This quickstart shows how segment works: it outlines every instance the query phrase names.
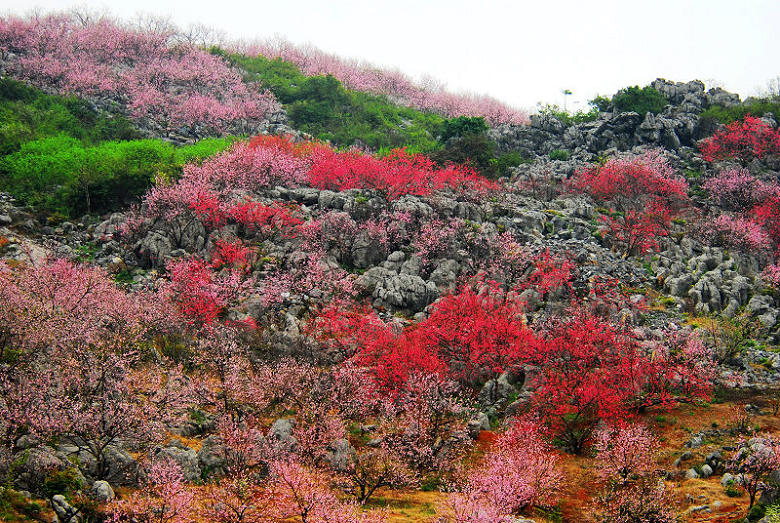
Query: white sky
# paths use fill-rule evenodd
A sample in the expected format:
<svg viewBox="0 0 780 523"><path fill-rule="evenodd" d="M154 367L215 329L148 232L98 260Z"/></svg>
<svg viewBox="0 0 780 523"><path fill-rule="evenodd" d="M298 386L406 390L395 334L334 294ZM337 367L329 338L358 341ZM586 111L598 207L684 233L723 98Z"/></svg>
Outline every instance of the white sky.
<svg viewBox="0 0 780 523"><path fill-rule="evenodd" d="M404 0L382 1L360 0L257 0L249 3L231 0L136 0L111 2L90 0L77 5L108 9L113 15L129 19L142 12L170 17L179 27L198 22L222 30L231 38L262 38L281 35L295 43L312 43L322 50L401 70L415 78L427 73L445 83L448 89L486 93L518 107L533 109L537 102L563 104L562 89L570 89L569 108L578 107L597 94L610 94L627 85L645 85L657 77L680 81L698 79L747 96L766 87L767 81L780 76L780 0ZM35 6L47 11L71 8L74 3L52 0L0 0L0 12L23 14Z"/></svg>

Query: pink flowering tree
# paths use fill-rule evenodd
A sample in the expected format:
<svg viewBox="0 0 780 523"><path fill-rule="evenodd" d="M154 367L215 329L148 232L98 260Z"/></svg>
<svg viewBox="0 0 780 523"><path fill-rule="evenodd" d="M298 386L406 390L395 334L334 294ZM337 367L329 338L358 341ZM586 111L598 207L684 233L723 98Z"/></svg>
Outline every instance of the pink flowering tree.
<svg viewBox="0 0 780 523"><path fill-rule="evenodd" d="M599 521L627 522L632 521L651 521L661 523L670 523L675 521L671 500L663 482L655 474L654 460L658 447L658 443L646 427L639 425L629 425L622 427L606 426L597 431L594 449L597 453L596 464L598 477L604 482L604 487L596 497L593 509Z"/></svg>
<svg viewBox="0 0 780 523"><path fill-rule="evenodd" d="M279 107L272 94L242 82L241 76L222 59L196 46L177 39L175 31L170 27L144 28L130 28L104 17L92 19L71 17L62 14L26 18L8 17L0 21L0 49L10 58L8 68L12 73L41 87L54 89L59 92L84 96L108 96L124 105L131 116L169 133L184 127L200 136L229 132L235 134L251 132Z"/></svg>
<svg viewBox="0 0 780 523"><path fill-rule="evenodd" d="M735 484L745 490L749 497L749 507L753 506L758 494L770 488L770 475L780 468L780 443L771 437L761 437L748 440L740 440L731 458L727 464L727 468L735 477Z"/></svg>
<svg viewBox="0 0 780 523"><path fill-rule="evenodd" d="M329 487L330 478L322 472L309 469L293 461L279 461L272 464L268 489L274 501L275 521L285 521L297 518L306 523L378 523L386 520L381 512L361 512L357 506L340 500Z"/></svg>
<svg viewBox="0 0 780 523"><path fill-rule="evenodd" d="M339 57L324 52L311 46L296 46L286 41L278 39L251 43L238 49L251 55L262 55L270 59L277 58L294 63L306 76L332 75L350 89L384 95L400 104L434 112L450 117L461 116L482 116L492 125L511 124L522 125L528 123L528 115L523 111L510 107L491 97L467 93L457 94L446 91L440 84L430 79L421 83L416 83L399 71L380 69L373 65Z"/></svg>
<svg viewBox="0 0 780 523"><path fill-rule="evenodd" d="M112 506L111 521L118 522L129 522L184 523L192 521L195 510L194 502L195 497L192 491L186 487L181 469L175 462L162 460L151 464L146 471L147 481L140 490L134 492L124 499L114 502Z"/></svg>
<svg viewBox="0 0 780 523"><path fill-rule="evenodd" d="M454 495L443 506L443 512L449 516L452 522L485 521L488 515L495 517L490 521L502 521L533 505L542 506L554 505L563 485L563 476L556 453L544 440L539 426L533 419L523 419L516 422L496 440L495 444L488 452L483 462L470 471L461 492Z"/></svg>

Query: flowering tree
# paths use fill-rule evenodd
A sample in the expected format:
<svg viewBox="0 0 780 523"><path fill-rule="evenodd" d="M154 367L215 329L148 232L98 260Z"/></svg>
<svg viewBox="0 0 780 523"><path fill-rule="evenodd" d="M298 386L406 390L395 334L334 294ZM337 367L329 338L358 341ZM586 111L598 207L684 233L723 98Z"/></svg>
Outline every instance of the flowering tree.
<svg viewBox="0 0 780 523"><path fill-rule="evenodd" d="M780 153L780 133L758 118L751 116L747 116L741 121L736 121L727 125L725 129L718 131L711 137L700 142L699 147L702 157L707 161L712 162L718 160L733 158L739 160L744 164L755 158L761 159L769 155L775 155Z"/></svg>
<svg viewBox="0 0 780 523"><path fill-rule="evenodd" d="M722 245L749 253L755 252L768 251L772 245L771 239L764 228L756 222L746 217L723 214L713 220L709 218L700 228L699 235L713 244Z"/></svg>
<svg viewBox="0 0 780 523"><path fill-rule="evenodd" d="M288 521L293 518L299 518L304 523L379 523L385 520L383 513L369 512L362 512L354 505L340 501L334 493L328 488L329 478L321 472L310 470L293 461L279 461L272 464L269 490L274 502L275 517L272 521Z"/></svg>
<svg viewBox="0 0 780 523"><path fill-rule="evenodd" d="M60 92L84 95L108 95L124 104L132 116L169 132L185 126L199 135L218 134L228 131L236 134L249 132L279 107L272 94L244 83L240 75L222 59L191 44L175 41L175 32L168 28L156 31L125 27L105 17L92 20L78 20L66 15L51 15L26 18L8 17L0 21L0 48L7 57L10 52L9 70L41 87L52 88Z"/></svg>
<svg viewBox="0 0 780 523"><path fill-rule="evenodd" d="M624 419L643 409L656 406L667 408L679 402L708 397L710 390L709 378L712 366L711 352L697 339L691 339L677 349L663 348L651 357L646 356L629 332L586 310L576 308L568 310L568 318L556 325L552 325L545 337L540 339L529 361L537 366L531 378L531 386L535 388L534 403L549 431L561 440L568 449L576 453L581 451L590 439L598 421Z"/></svg>
<svg viewBox="0 0 780 523"><path fill-rule="evenodd" d="M487 454L483 462L470 471L462 492L454 495L445 505L445 513L449 513L452 521L488 521L480 518L469 519L475 514L485 513L494 516L493 521L503 521L503 518L518 514L529 505L553 505L563 484L563 476L558 464L558 459L552 448L544 442L540 428L533 419L524 419L514 423L507 431L500 436Z"/></svg>
<svg viewBox="0 0 780 523"><path fill-rule="evenodd" d="M365 504L379 488L386 487L397 489L416 486L418 482L417 474L396 456L391 450L384 447L360 449L341 474L345 479L341 481L344 491L355 497L360 504Z"/></svg>
<svg viewBox="0 0 780 523"><path fill-rule="evenodd" d="M625 246L625 254L643 253L657 247L656 238L668 235L671 220L687 201L688 186L684 179L676 175L663 156L656 152L649 152L642 156L612 158L604 164L583 169L577 173L573 186L576 190L587 192L596 200L612 207L613 211L603 218L608 233Z"/></svg>
<svg viewBox="0 0 780 523"><path fill-rule="evenodd" d="M141 490L133 492L128 498L113 503L112 521L120 522L163 523L185 523L191 521L194 513L194 495L184 484L184 480L181 470L176 463L171 460L160 460L150 465L147 470L147 481Z"/></svg>
<svg viewBox="0 0 780 523"><path fill-rule="evenodd" d="M762 202L774 192L772 185L758 180L746 169L729 169L720 172L715 176L707 180L702 186L721 207L729 211L741 212L748 211Z"/></svg>
<svg viewBox="0 0 780 523"><path fill-rule="evenodd" d="M594 444L594 449L597 455L596 467L599 475L603 480L615 477L625 480L634 475L646 475L654 470L653 454L659 445L649 430L644 426L637 423L623 427L607 426L597 431Z"/></svg>
<svg viewBox="0 0 780 523"><path fill-rule="evenodd" d="M448 188L476 193L484 192L494 187L492 183L480 176L468 167L458 166L436 167L430 159L420 154L408 154L404 149L396 149L388 157L378 158L356 152L338 152L321 147L312 155L313 163L308 176L309 183L315 187L340 191L354 188L371 189L378 191L388 198L393 199L406 194L425 195L437 190Z"/></svg>
<svg viewBox="0 0 780 523"><path fill-rule="evenodd" d="M437 82L429 80L417 85L400 72L383 70L371 65L341 58L324 52L311 46L295 46L285 40L277 40L256 42L239 49L251 55L262 55L270 59L277 58L294 63L306 76L332 75L350 89L369 92L387 96L398 103L423 110L430 110L450 117L461 116L483 116L491 125L510 124L527 124L528 115L522 111L510 107L490 97L471 94L456 94L445 91Z"/></svg>
<svg viewBox="0 0 780 523"><path fill-rule="evenodd" d="M467 383L482 382L488 379L497 380L499 375L521 361L533 342L533 335L523 322L524 305L510 294L505 292L493 281L478 289L468 285L461 288L459 292L446 296L437 302L428 318L418 324L410 337L414 342L421 343L447 365L451 376Z"/></svg>
<svg viewBox="0 0 780 523"><path fill-rule="evenodd" d="M594 448L597 452L596 466L599 477L606 483L596 498L594 509L595 521L623 523L642 521L662 523L670 523L676 520L671 507L670 499L663 482L655 474L654 460L658 444L648 429L640 425L629 425L624 427L606 426L597 432Z"/></svg>
<svg viewBox="0 0 780 523"><path fill-rule="evenodd" d="M732 457L727 464L727 468L735 477L735 483L746 491L749 497L749 508L753 506L758 494L769 488L769 478L771 474L780 468L780 443L770 437L762 437L749 440L740 440Z"/></svg>
<svg viewBox="0 0 780 523"><path fill-rule="evenodd" d="M455 459L467 448L469 442L464 439L464 432L468 410L464 407L458 385L434 375L416 374L409 377L404 386L390 405L388 415L382 428L384 445L412 468L421 471L444 470L450 467Z"/></svg>

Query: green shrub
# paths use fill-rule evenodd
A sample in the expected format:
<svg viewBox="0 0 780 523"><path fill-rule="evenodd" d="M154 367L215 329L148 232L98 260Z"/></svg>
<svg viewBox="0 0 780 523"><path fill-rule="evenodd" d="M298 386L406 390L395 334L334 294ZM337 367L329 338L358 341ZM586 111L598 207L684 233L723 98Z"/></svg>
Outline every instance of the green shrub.
<svg viewBox="0 0 780 523"><path fill-rule="evenodd" d="M18 151L23 143L53 135L63 134L93 144L108 140L122 140L139 139L141 135L132 123L124 117L100 115L82 98L49 95L40 90L23 83L7 78L0 78L0 155L6 155Z"/></svg>
<svg viewBox="0 0 780 523"><path fill-rule="evenodd" d="M239 139L233 136L217 138L205 138L199 141L194 144L178 147L175 152L175 159L177 166L183 166L188 163L200 163L205 159L221 152L225 150Z"/></svg>
<svg viewBox="0 0 780 523"><path fill-rule="evenodd" d="M218 48L212 48L212 53L222 56L244 71L245 79L269 89L284 106L294 128L342 147L358 144L366 145L376 150L397 148L406 146L414 152L427 152L440 148L436 138L440 133L444 120L441 116L393 104L386 97L347 89L333 76L320 76L306 77L294 64L278 59L270 60L262 56L252 57L239 54L232 54Z"/></svg>
<svg viewBox="0 0 780 523"><path fill-rule="evenodd" d="M596 120L598 117L600 110L591 102L591 107L588 111L580 110L573 112L563 109L559 106L554 104L548 104L539 108L539 114L548 114L554 116L566 126L569 126Z"/></svg>
<svg viewBox="0 0 780 523"><path fill-rule="evenodd" d="M776 116L780 116L780 101L768 98L764 98L755 100L748 104L736 105L729 107L717 105L712 106L701 113L700 117L704 119L708 119L725 124L744 119L748 115L759 117L763 116L769 112Z"/></svg>
<svg viewBox="0 0 780 523"><path fill-rule="evenodd" d="M232 139L216 139L177 149L172 145L161 140L110 141L91 146L65 134L60 134L22 144L19 150L0 160L0 189L8 192L24 203L46 213L60 213L67 218L89 213L102 213L117 209L144 194L158 175L171 178L177 175L186 161L199 160L228 146Z"/></svg>
<svg viewBox="0 0 780 523"><path fill-rule="evenodd" d="M627 112L632 111L637 113L643 117L649 112L656 114L660 113L668 103L666 97L653 87L647 86L641 88L637 86L623 88L615 94L611 101L611 105L617 112Z"/></svg>
<svg viewBox="0 0 780 523"><path fill-rule="evenodd" d="M486 132L489 128L483 117L472 117L460 116L443 121L441 137L439 139L442 143L446 143L451 138L460 138L471 135L480 135Z"/></svg>
<svg viewBox="0 0 780 523"><path fill-rule="evenodd" d="M84 487L83 481L81 476L75 468L72 468L61 471L55 471L48 475L44 480L42 488L47 497L50 498L56 495L63 495L70 498Z"/></svg>
<svg viewBox="0 0 780 523"><path fill-rule="evenodd" d="M480 134L468 134L464 136L450 139L444 148L429 154L432 160L441 165L450 164L467 164L489 178L496 178L499 174L495 160L496 144L483 133Z"/></svg>
<svg viewBox="0 0 780 523"><path fill-rule="evenodd" d="M549 156L550 160L560 160L564 161L568 160L570 156L568 151L559 149L557 149L550 152Z"/></svg>

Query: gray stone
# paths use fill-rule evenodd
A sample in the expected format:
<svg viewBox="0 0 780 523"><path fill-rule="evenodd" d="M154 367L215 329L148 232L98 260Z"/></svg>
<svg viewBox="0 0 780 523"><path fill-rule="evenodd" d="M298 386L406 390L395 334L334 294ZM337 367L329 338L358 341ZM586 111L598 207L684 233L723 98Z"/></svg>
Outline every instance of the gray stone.
<svg viewBox="0 0 780 523"><path fill-rule="evenodd" d="M685 479L695 479L700 477L696 470L692 468L690 468L686 471L685 475Z"/></svg>
<svg viewBox="0 0 780 523"><path fill-rule="evenodd" d="M330 466L334 471L341 472L345 472L349 470L356 458L356 451L347 439L340 439L333 442L330 447L326 458Z"/></svg>
<svg viewBox="0 0 780 523"><path fill-rule="evenodd" d="M376 240L371 237L368 233L364 231L358 234L353 241L350 253L350 258L353 266L357 268L367 268L375 265L384 260L384 254L383 250Z"/></svg>
<svg viewBox="0 0 780 523"><path fill-rule="evenodd" d="M705 464L700 468L702 478L709 478L713 473L713 471L709 464Z"/></svg>
<svg viewBox="0 0 780 523"><path fill-rule="evenodd" d="M115 499L115 494L112 488L108 482L101 480L94 482L90 490L92 497L101 503L107 503Z"/></svg>
<svg viewBox="0 0 780 523"><path fill-rule="evenodd" d="M477 439L481 431L486 430L490 430L490 422L487 414L483 412L479 412L474 418L469 421L467 427L470 435L473 439Z"/></svg>
<svg viewBox="0 0 780 523"><path fill-rule="evenodd" d="M375 305L416 312L420 311L435 300L440 294L434 282L427 282L418 276L406 274L399 274L378 282L373 293L375 300Z"/></svg>
<svg viewBox="0 0 780 523"><path fill-rule="evenodd" d="M81 520L81 516L77 509L71 506L67 501L64 496L59 494L52 497L51 502L52 508L54 511L58 522L63 523L79 523Z"/></svg>
<svg viewBox="0 0 780 523"><path fill-rule="evenodd" d="M166 447L156 449L153 454L153 461L163 461L170 460L176 463L180 468L185 481L192 482L199 480L201 477L198 454L194 449L188 448L182 445L170 445Z"/></svg>
<svg viewBox="0 0 780 523"><path fill-rule="evenodd" d="M293 434L295 419L280 418L275 421L270 428L268 438L291 447L297 446L297 441Z"/></svg>
<svg viewBox="0 0 780 523"><path fill-rule="evenodd" d="M723 487L727 487L728 486L736 481L736 479L732 474L727 472L722 477L720 482Z"/></svg>
<svg viewBox="0 0 780 523"><path fill-rule="evenodd" d="M488 380L483 386L478 395L478 402L484 406L502 406L506 404L513 393L517 393L517 389L511 384L508 373L503 373L496 379Z"/></svg>
<svg viewBox="0 0 780 523"><path fill-rule="evenodd" d="M224 474L226 462L225 461L226 449L221 439L217 436L212 435L204 439L197 454L198 460L198 464L202 474L209 476L213 474L220 475Z"/></svg>

